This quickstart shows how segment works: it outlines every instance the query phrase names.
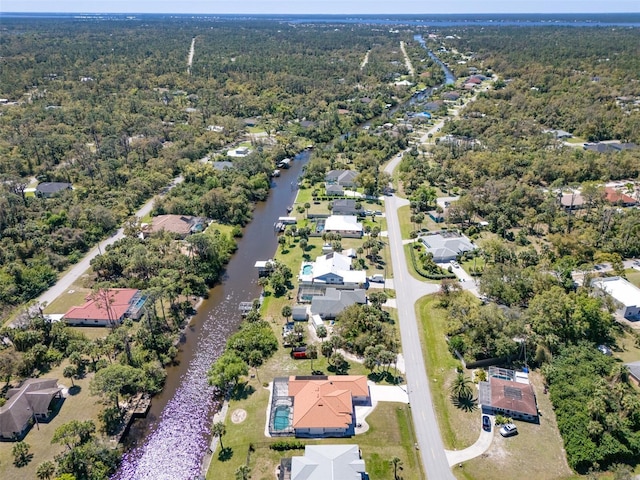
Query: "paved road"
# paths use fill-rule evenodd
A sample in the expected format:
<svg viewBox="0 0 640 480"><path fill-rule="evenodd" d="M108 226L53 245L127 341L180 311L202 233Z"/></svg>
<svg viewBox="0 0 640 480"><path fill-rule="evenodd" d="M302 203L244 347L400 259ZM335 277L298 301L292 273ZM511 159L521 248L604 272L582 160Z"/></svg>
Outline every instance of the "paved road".
<svg viewBox="0 0 640 480"><path fill-rule="evenodd" d="M107 246L112 244L124 237L124 231L121 227L115 234L101 242L87 253L83 259L76 264L66 273L55 284L36 299L36 304L49 304L64 292L68 291L74 282L89 269L91 260L105 250ZM137 217L141 218L147 215L151 211L155 197L146 202L136 213ZM167 189L166 192L183 181L183 177L177 177L172 182Z"/></svg>
<svg viewBox="0 0 640 480"><path fill-rule="evenodd" d="M394 281L403 353L405 360L409 398L412 410L416 434L424 467L427 477L432 480L454 480L445 451L436 419L430 391L430 384L425 369L415 308L416 301L424 295L439 291L438 285L418 281L409 274L403 246L397 209L409 202L394 195L385 197L385 207L389 236L389 242L394 271ZM396 157L384 169L391 174L401 160Z"/></svg>

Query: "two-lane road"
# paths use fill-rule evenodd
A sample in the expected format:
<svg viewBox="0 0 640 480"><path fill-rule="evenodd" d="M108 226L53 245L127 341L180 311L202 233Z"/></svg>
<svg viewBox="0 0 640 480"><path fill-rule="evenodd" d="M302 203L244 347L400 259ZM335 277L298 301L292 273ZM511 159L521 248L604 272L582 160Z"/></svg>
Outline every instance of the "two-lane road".
<svg viewBox="0 0 640 480"><path fill-rule="evenodd" d="M410 202L395 196L385 196L385 209L387 221L389 243L393 265L395 287L403 354L405 362L408 390L416 434L424 467L427 477L432 480L455 480L449 466L436 418L430 390L431 385L427 376L422 351L418 323L415 308L416 301L426 294L438 292L439 285L418 281L410 275L407 265L397 209L401 206L406 205ZM400 161L400 157L396 157L386 166L385 171L391 174ZM439 384L435 388L443 388ZM439 128L435 126L432 130Z"/></svg>

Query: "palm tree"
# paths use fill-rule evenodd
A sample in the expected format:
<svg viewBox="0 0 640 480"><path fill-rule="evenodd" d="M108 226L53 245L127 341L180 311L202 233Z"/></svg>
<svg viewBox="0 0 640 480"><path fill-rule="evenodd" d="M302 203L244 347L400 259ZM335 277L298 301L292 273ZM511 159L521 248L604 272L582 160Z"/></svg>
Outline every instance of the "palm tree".
<svg viewBox="0 0 640 480"><path fill-rule="evenodd" d="M224 450L224 447L222 442L222 438L226 433L226 428L224 422L220 421L214 424L212 428L212 432L213 436L218 437L220 442L221 449Z"/></svg>
<svg viewBox="0 0 640 480"><path fill-rule="evenodd" d="M306 211L306 216L308 219L308 211L310 207L311 206L309 202L306 202L304 205L304 207Z"/></svg>
<svg viewBox="0 0 640 480"><path fill-rule="evenodd" d="M242 465L236 470L235 475L236 480L247 480L250 478L250 474L251 470L247 465Z"/></svg>
<svg viewBox="0 0 640 480"><path fill-rule="evenodd" d="M458 373L451 386L450 391L452 395L458 398L463 398L470 397L472 392L470 384L471 382L464 374L463 372Z"/></svg>
<svg viewBox="0 0 640 480"><path fill-rule="evenodd" d="M53 462L49 461L45 461L38 466L36 473L36 475L39 480L50 480L55 473L55 466Z"/></svg>
<svg viewBox="0 0 640 480"><path fill-rule="evenodd" d="M392 467L393 467L394 471L394 480L398 480L399 479L398 475L398 471L400 471L403 469L403 465L401 459L397 456L392 458L389 462Z"/></svg>

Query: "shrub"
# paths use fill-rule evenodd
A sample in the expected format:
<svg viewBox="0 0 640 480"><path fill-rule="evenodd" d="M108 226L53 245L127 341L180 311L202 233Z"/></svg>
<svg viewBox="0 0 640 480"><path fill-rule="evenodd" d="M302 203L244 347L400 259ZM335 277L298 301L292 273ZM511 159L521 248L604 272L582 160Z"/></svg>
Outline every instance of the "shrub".
<svg viewBox="0 0 640 480"><path fill-rule="evenodd" d="M277 451L283 451L301 449L305 449L305 444L300 441L295 441L282 440L274 442L270 445L270 449Z"/></svg>

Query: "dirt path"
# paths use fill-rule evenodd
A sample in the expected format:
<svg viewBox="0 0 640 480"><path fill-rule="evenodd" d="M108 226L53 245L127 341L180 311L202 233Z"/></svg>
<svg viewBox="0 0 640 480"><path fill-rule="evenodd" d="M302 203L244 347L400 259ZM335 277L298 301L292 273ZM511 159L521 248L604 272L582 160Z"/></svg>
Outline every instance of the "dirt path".
<svg viewBox="0 0 640 480"><path fill-rule="evenodd" d="M188 57L188 71L189 75L191 73L191 69L195 52L195 45L196 37L193 37L192 40Z"/></svg>
<svg viewBox="0 0 640 480"><path fill-rule="evenodd" d="M363 70L368 63L369 59L370 51L372 50L368 50L365 55L363 60L360 66L360 69Z"/></svg>
<svg viewBox="0 0 640 480"><path fill-rule="evenodd" d="M402 51L404 57L405 63L405 65L411 76L415 76L415 71L410 59L409 58L406 52L405 46L405 42L401 40L400 45L400 47Z"/></svg>

